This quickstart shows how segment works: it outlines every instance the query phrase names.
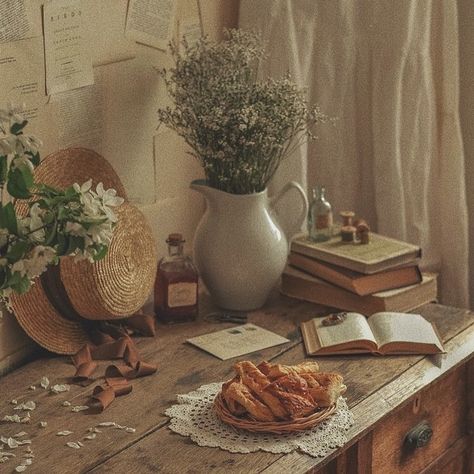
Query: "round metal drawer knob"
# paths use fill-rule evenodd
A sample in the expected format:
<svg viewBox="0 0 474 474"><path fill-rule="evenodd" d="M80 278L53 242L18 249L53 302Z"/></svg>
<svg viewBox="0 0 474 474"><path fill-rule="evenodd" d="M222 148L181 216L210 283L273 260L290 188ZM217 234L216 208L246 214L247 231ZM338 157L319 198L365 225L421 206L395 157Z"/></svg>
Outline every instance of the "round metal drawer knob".
<svg viewBox="0 0 474 474"><path fill-rule="evenodd" d="M405 438L405 444L414 449L423 447L427 445L432 437L433 431L428 421L422 421L408 432Z"/></svg>

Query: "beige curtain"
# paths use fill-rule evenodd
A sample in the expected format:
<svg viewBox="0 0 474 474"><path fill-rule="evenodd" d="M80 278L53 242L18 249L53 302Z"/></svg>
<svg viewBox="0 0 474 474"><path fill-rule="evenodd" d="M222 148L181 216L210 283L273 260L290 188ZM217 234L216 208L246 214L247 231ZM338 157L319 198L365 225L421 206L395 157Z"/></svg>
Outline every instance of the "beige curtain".
<svg viewBox="0 0 474 474"><path fill-rule="evenodd" d="M459 89L457 11L455 1L403 0L241 0L240 27L260 31L270 54L262 74L279 75L289 70L300 85L307 87L310 101L318 103L327 114L337 118L334 124L319 127L317 141L312 142L286 161L277 173L272 185L279 187L291 178L310 189L317 183L325 185L335 211L353 209L381 233L418 244L423 248L422 269L440 272L441 301L447 304L468 307L468 234L463 152L458 113L458 93ZM288 206L283 212L286 221L291 221L292 209Z"/></svg>

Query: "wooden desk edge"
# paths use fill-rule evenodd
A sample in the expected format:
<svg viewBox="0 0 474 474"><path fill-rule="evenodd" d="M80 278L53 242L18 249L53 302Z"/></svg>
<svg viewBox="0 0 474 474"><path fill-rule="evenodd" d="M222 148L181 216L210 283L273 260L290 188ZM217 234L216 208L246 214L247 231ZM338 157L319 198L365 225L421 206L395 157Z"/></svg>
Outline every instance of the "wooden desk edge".
<svg viewBox="0 0 474 474"><path fill-rule="evenodd" d="M349 439L348 443L341 448L335 449L324 458L310 458L297 452L293 452L283 456L261 471L267 474L285 472L316 472L347 450L362 438L373 430L374 426L395 410L402 407L411 397L419 391L427 388L433 383L458 366L472 358L470 366L474 366L474 354L469 342L474 340L474 320L473 323L445 344L447 352L443 357L442 366L438 368L429 357L425 357L398 377L373 394L361 401L351 409L354 416L354 424L347 433ZM410 389L406 390L400 390L401 385ZM471 408L471 415L474 419L474 408ZM302 471L298 470L298 464L302 464ZM422 372L424 377L419 377Z"/></svg>

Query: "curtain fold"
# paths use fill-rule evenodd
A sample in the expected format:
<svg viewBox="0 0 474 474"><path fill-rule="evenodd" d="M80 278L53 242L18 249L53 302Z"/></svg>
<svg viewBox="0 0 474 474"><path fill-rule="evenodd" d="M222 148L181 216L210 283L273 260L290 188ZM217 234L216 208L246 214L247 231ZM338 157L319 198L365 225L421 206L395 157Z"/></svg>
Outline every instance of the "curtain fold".
<svg viewBox="0 0 474 474"><path fill-rule="evenodd" d="M353 209L381 233L418 244L423 248L422 269L440 272L440 293L442 303L468 307L468 233L463 151L458 112L459 80L457 9L455 1L405 0L396 3L391 0L273 0L240 0L240 27L260 31L269 55L260 74L279 76L289 70L299 85L307 87L310 101L319 104L324 112L337 119L333 125L323 125L317 130L318 140L309 143L284 162L271 184L278 188L291 179L298 181L309 190L317 183L325 185L334 210ZM290 205L281 211L288 228L294 211Z"/></svg>

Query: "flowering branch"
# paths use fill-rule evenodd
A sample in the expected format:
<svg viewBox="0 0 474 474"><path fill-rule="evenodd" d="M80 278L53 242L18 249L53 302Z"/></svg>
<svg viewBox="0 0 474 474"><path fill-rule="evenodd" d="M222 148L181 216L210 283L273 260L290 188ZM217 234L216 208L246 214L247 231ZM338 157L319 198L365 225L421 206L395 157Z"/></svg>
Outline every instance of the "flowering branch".
<svg viewBox="0 0 474 474"><path fill-rule="evenodd" d="M105 257L113 234L113 228L118 219L112 209L123 202L113 189L105 190L101 182L93 191L91 180L81 185L75 184L63 191L34 181L33 171L40 161L39 149L41 142L34 135L25 135L24 130L28 122L23 117L19 108L10 106L7 110L0 110L0 188L3 192L5 185L9 195L15 200L28 200L28 213L22 216L17 213L14 203L3 203L3 196L0 202L0 297L7 298L12 292L21 293L28 291L34 278L44 272L49 265L56 264L61 256L70 255L95 261Z"/></svg>

